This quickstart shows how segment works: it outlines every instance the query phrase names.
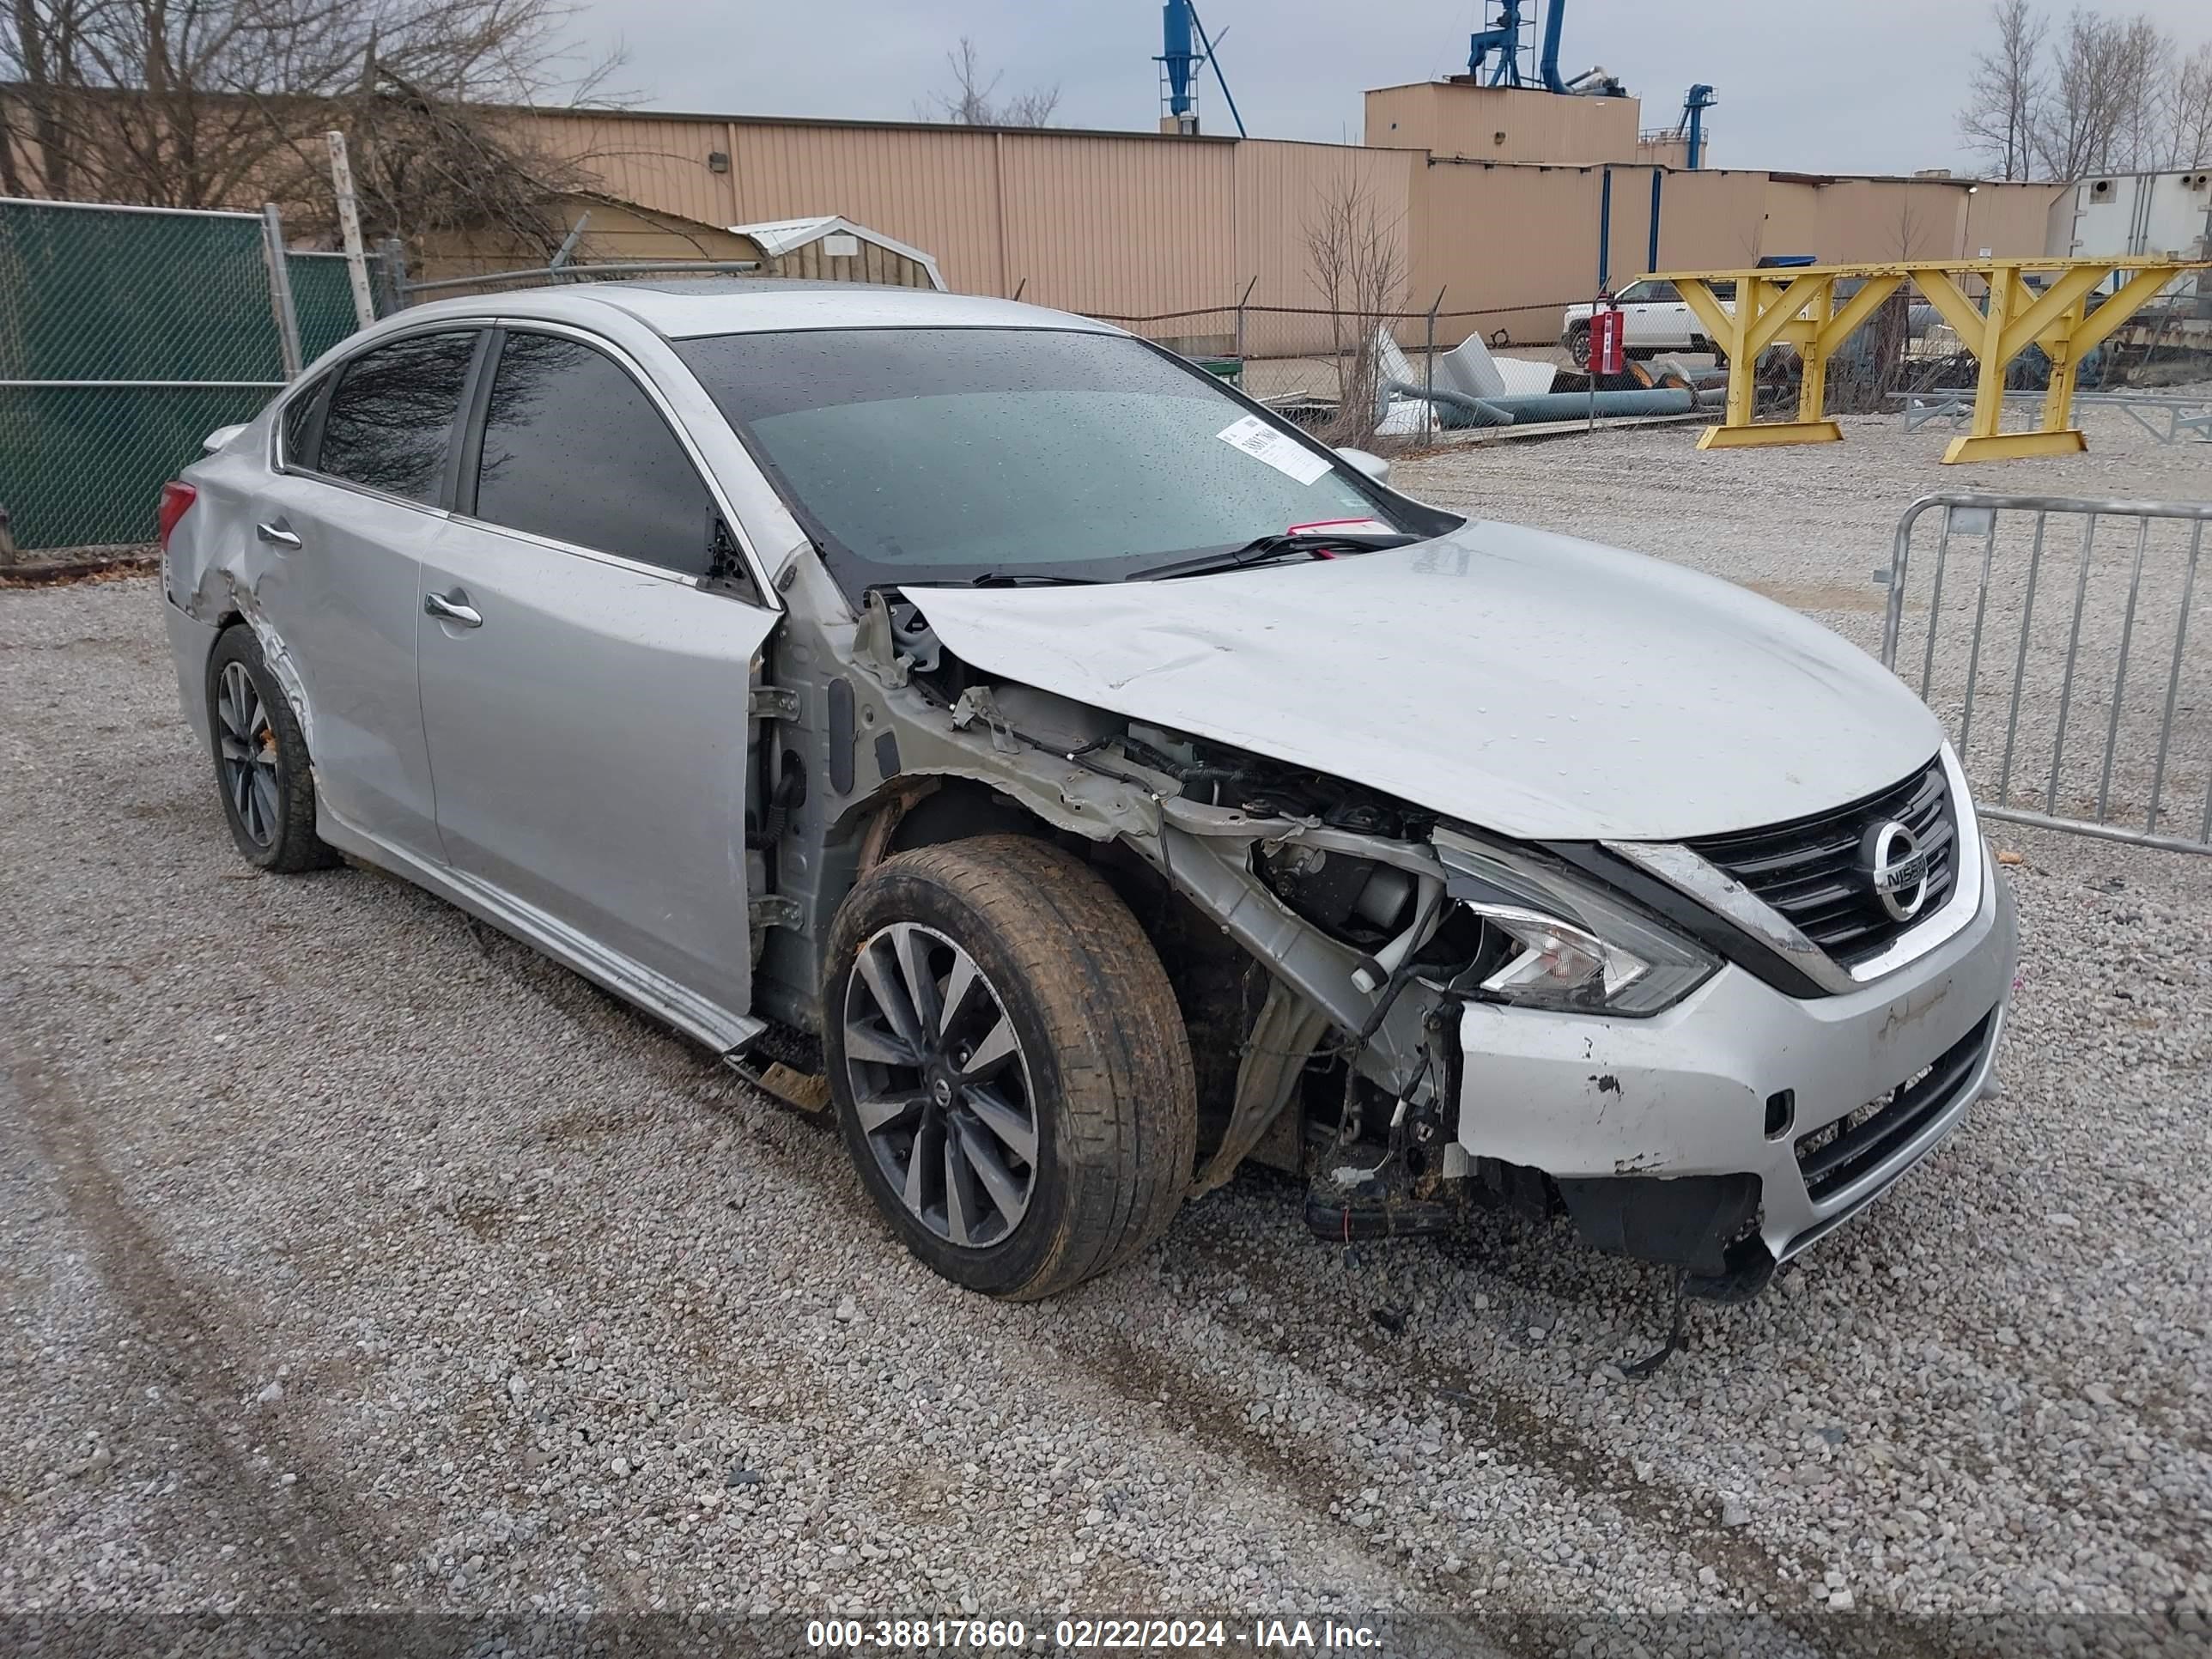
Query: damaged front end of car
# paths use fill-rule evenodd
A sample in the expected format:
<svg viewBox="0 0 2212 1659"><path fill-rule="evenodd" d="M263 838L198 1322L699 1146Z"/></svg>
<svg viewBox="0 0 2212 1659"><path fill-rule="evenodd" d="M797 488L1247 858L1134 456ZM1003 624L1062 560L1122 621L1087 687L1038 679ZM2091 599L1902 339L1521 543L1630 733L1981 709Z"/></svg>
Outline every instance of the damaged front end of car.
<svg viewBox="0 0 2212 1659"><path fill-rule="evenodd" d="M1200 1140L1190 1196L1220 1188L1248 1158L1308 1179L1305 1219L1316 1234L1336 1242L1437 1234L1461 1225L1470 1209L1508 1207L1538 1219L1566 1211L1591 1245L1684 1267L1711 1295L1756 1290L1774 1263L1757 1237L1758 1178L1661 1180L1658 1168L1624 1170L1620 1182L1558 1178L1468 1135L1468 1016L1588 1020L1592 1035L1589 1076L1605 1078L1600 1044L1609 1025L1659 1017L1693 994L1722 964L1713 951L1546 848L1512 842L1372 789L973 669L938 641L921 608L894 590L868 593L845 649L866 683L862 714L891 739L832 733L867 759L899 757L843 821L856 868L928 839L1024 821L1085 854L1129 902L1165 963L1188 1028L1200 1082ZM1485 1103L1486 1112L1553 1114L1583 1105L1542 1097ZM1595 1095L1595 1114L1640 1112L1616 1079Z"/></svg>

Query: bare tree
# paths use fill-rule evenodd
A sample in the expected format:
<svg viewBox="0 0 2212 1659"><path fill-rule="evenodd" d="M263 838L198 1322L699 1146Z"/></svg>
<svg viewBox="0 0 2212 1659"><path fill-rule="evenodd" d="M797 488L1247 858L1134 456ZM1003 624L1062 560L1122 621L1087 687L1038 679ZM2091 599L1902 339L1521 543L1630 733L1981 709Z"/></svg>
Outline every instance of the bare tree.
<svg viewBox="0 0 2212 1659"><path fill-rule="evenodd" d="M2172 150L2168 165L2178 167L2201 167L2212 162L2212 40L2199 45L2179 66L2172 76L2170 100Z"/></svg>
<svg viewBox="0 0 2212 1659"><path fill-rule="evenodd" d="M1337 413L1326 435L1335 444L1361 443L1373 438L1385 400L1382 333L1404 303L1407 276L1397 219L1387 216L1363 181L1352 174L1320 197L1305 230L1311 277L1330 314L1339 395Z"/></svg>
<svg viewBox="0 0 2212 1659"><path fill-rule="evenodd" d="M532 143L528 124L502 119L499 110L438 97L392 69L378 67L374 80L324 108L322 124L313 131L288 131L283 152L264 169L264 185L273 198L294 204L287 223L295 232L335 242L337 228L324 130L345 131L363 233L371 241L396 237L416 249L446 238L467 240L474 254L492 265L544 263L557 249L564 232L551 207L558 196L592 187L594 179L584 158L553 155Z"/></svg>
<svg viewBox="0 0 2212 1659"><path fill-rule="evenodd" d="M1990 13L1998 37L1993 49L1977 54L1968 87L1968 101L1959 113L1959 128L1969 152L1985 159L2003 180L2026 179L2029 175L2033 148L2033 137L2041 111L2045 86L2039 59L2048 21L2025 0L1993 0Z"/></svg>
<svg viewBox="0 0 2212 1659"><path fill-rule="evenodd" d="M1895 258L1903 262L1925 256L1925 250L1922 247L1923 219L1912 203L1911 191L1907 190L1901 198L1894 228Z"/></svg>
<svg viewBox="0 0 2212 1659"><path fill-rule="evenodd" d="M3 22L0 21L0 82L13 82L0 100L0 182L12 196L31 193L27 179L34 176L40 189L50 195L64 193L71 152L65 106L73 88L81 84L82 38L99 0L12 0Z"/></svg>
<svg viewBox="0 0 2212 1659"><path fill-rule="evenodd" d="M2034 131L2036 158L2050 175L2071 181L2093 172L2157 167L2166 155L2159 115L2175 49L2169 37L2146 16L2108 18L2077 7L2057 37L2047 95L2041 102Z"/></svg>
<svg viewBox="0 0 2212 1659"><path fill-rule="evenodd" d="M1978 55L1958 125L1966 148L2005 179L2025 178L2033 171L2069 180L2102 171L2149 171L2196 165L2212 157L2212 41L2200 45L2185 58L2175 40L2146 13L2109 16L2078 5L2056 32L2030 0L1992 0L1990 14L1996 42Z"/></svg>
<svg viewBox="0 0 2212 1659"><path fill-rule="evenodd" d="M2132 171L2153 170L2170 165L2172 159L2171 102L2178 49L2172 38L2145 15L2116 21L2112 33L2119 88L2111 160L2106 164Z"/></svg>
<svg viewBox="0 0 2212 1659"><path fill-rule="evenodd" d="M0 23L0 130L11 190L36 178L41 193L173 207L234 206L264 198L306 140L365 112L538 102L563 91L573 100L598 88L606 66L578 64L565 40L576 8L566 0L13 0ZM489 153L473 140L453 156L449 172L485 163ZM488 131L485 117L471 115L471 127ZM454 136L452 122L426 130Z"/></svg>
<svg viewBox="0 0 2212 1659"><path fill-rule="evenodd" d="M1038 127L1048 125L1060 98L1059 85L1034 88L999 100L995 93L1004 71L984 72L977 47L970 37L962 36L956 49L945 55L951 83L948 89L933 92L915 106L918 118L977 126Z"/></svg>

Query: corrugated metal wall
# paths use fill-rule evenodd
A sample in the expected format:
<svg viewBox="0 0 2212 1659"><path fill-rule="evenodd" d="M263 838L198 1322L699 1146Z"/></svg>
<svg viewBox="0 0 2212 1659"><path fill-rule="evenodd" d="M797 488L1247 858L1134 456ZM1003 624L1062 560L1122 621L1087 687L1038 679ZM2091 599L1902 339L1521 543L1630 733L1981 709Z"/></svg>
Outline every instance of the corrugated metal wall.
<svg viewBox="0 0 2212 1659"><path fill-rule="evenodd" d="M1668 174L1663 187L1659 268L1671 270L1753 264L1763 252L1800 252L1804 245L1787 227L1776 228L1790 210L1764 173L1707 170ZM1773 249L1764 246L1762 239L1777 242Z"/></svg>
<svg viewBox="0 0 2212 1659"><path fill-rule="evenodd" d="M1516 339L1547 338L1559 331L1557 311L1563 296L1594 288L1597 223L1597 174L1577 168L1490 167L1441 162L1424 167L1415 183L1413 219L1417 228L1414 287L1425 303L1443 288L1445 311L1454 314L1444 337L1452 344L1472 332L1487 335L1503 327Z"/></svg>
<svg viewBox="0 0 2212 1659"><path fill-rule="evenodd" d="M1237 274L1237 145L1202 143L1193 148L1145 136L1126 139L1000 135L1008 276L1031 301L1084 312L1119 311L1134 306L1143 313L1218 302L1241 284Z"/></svg>
<svg viewBox="0 0 2212 1659"><path fill-rule="evenodd" d="M730 155L728 222L743 224L836 213L935 255L948 286L957 291L1003 294L1005 254L995 136L988 131L794 125L760 123L714 123L694 148L710 146Z"/></svg>

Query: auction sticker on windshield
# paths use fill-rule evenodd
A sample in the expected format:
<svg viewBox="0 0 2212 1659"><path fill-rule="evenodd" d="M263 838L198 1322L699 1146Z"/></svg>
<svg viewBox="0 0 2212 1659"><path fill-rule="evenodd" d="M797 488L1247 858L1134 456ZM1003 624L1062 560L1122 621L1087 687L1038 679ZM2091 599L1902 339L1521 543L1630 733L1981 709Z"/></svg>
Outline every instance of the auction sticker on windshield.
<svg viewBox="0 0 2212 1659"><path fill-rule="evenodd" d="M1216 434L1218 438L1304 484L1310 484L1329 471L1329 463L1255 416L1247 415Z"/></svg>

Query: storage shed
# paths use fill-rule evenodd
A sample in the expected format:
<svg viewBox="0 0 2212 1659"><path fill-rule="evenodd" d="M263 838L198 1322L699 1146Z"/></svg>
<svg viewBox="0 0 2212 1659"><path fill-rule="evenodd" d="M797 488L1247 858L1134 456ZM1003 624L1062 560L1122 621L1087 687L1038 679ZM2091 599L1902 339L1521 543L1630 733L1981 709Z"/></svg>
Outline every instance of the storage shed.
<svg viewBox="0 0 2212 1659"><path fill-rule="evenodd" d="M729 227L730 233L757 249L763 276L877 283L945 290L933 256L836 215L812 218Z"/></svg>

